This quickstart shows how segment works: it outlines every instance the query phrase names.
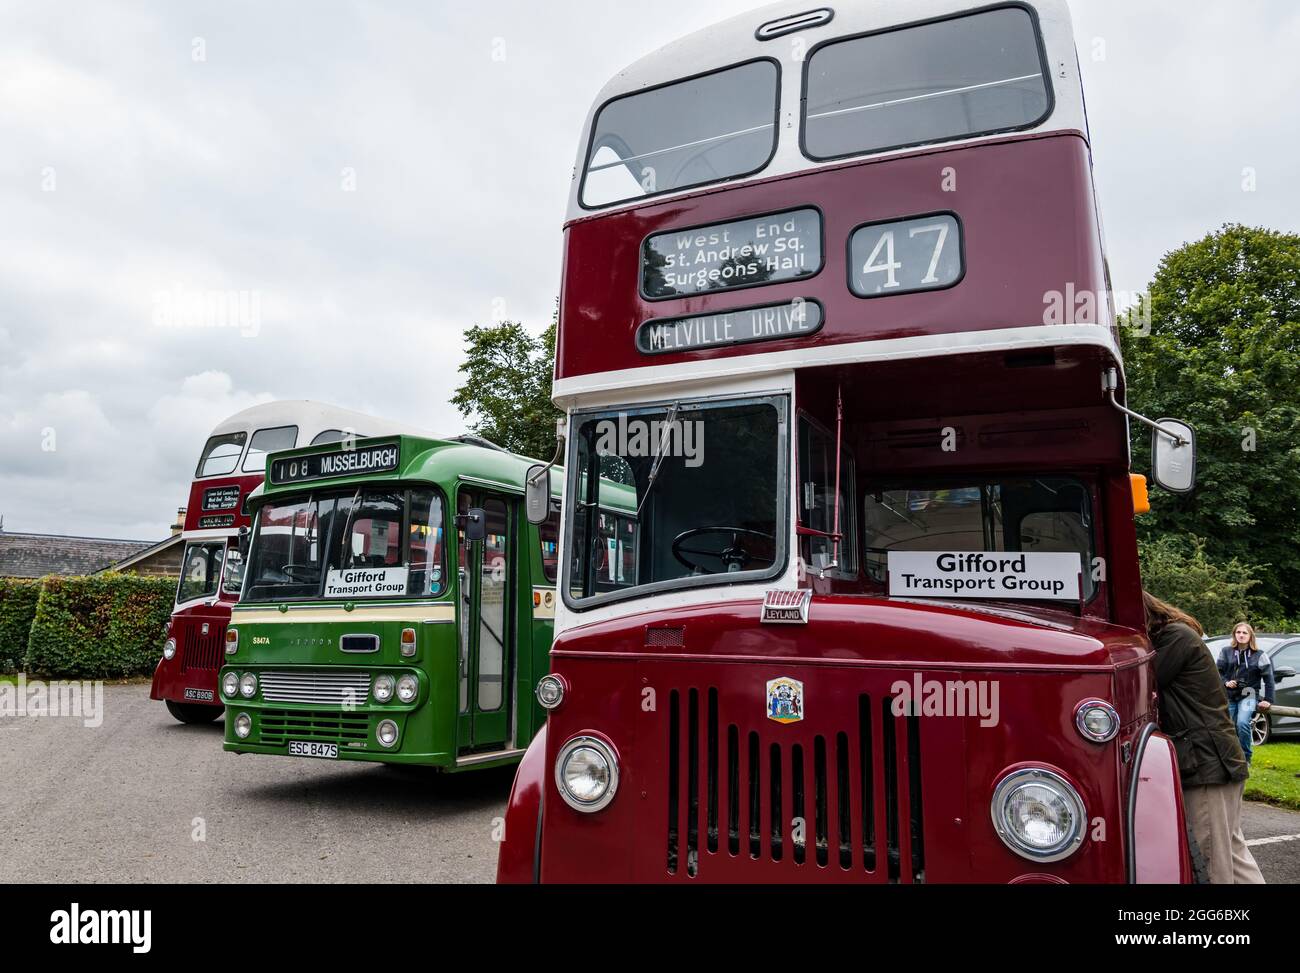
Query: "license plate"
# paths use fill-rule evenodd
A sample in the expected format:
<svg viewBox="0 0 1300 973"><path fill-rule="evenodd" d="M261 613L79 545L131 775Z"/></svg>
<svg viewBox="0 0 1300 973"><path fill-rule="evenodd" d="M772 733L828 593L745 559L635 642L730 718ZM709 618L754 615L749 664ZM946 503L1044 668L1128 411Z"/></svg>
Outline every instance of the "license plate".
<svg viewBox="0 0 1300 973"><path fill-rule="evenodd" d="M307 741L288 741L289 755L331 759L336 759L338 755L338 745Z"/></svg>
<svg viewBox="0 0 1300 973"><path fill-rule="evenodd" d="M193 688L186 688L184 691L184 699L211 702L215 701L213 691Z"/></svg>

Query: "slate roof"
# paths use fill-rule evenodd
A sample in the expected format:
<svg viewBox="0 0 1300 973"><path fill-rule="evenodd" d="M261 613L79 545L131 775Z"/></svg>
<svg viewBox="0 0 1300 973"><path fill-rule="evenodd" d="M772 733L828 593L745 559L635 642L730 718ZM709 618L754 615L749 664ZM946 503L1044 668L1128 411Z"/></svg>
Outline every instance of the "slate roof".
<svg viewBox="0 0 1300 973"><path fill-rule="evenodd" d="M14 533L0 531L0 577L37 578L50 574L65 575L88 575L117 563L151 546L153 542L57 535Z"/></svg>

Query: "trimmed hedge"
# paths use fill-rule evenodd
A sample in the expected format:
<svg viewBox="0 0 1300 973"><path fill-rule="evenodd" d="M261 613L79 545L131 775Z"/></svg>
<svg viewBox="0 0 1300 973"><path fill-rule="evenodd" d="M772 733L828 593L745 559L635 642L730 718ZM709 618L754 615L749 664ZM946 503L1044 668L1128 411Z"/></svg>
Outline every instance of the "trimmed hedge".
<svg viewBox="0 0 1300 973"><path fill-rule="evenodd" d="M41 589L41 581L37 580L2 578L0 582L0 672L14 672L26 657L29 634Z"/></svg>
<svg viewBox="0 0 1300 973"><path fill-rule="evenodd" d="M158 659L164 632L173 605L174 583L171 579L108 573L85 577L47 576L43 582L32 625L24 665L27 673L85 678L115 678L150 673Z"/></svg>

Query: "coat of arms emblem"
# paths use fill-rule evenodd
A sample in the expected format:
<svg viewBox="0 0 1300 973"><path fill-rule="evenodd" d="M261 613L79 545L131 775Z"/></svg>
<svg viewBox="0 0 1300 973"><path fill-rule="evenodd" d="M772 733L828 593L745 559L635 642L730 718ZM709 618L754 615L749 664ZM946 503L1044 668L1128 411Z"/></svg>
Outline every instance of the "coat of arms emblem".
<svg viewBox="0 0 1300 973"><path fill-rule="evenodd" d="M786 724L802 720L804 716L803 684L799 681L788 677L780 677L766 682L766 708L768 718L777 722Z"/></svg>

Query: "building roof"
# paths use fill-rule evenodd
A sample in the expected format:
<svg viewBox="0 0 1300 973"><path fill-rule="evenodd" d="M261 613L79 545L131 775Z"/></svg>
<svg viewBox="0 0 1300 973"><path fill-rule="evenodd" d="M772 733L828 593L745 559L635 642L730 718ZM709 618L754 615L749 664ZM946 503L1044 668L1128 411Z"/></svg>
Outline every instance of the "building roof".
<svg viewBox="0 0 1300 973"><path fill-rule="evenodd" d="M117 563L152 546L151 542L145 541L42 534L15 533L0 531L0 577L37 578L50 574L65 575L88 575Z"/></svg>
<svg viewBox="0 0 1300 973"><path fill-rule="evenodd" d="M147 559L162 553L172 547L182 545L185 541L183 535L179 532L158 542L148 545L109 565L100 570L109 570L122 571L134 566Z"/></svg>

